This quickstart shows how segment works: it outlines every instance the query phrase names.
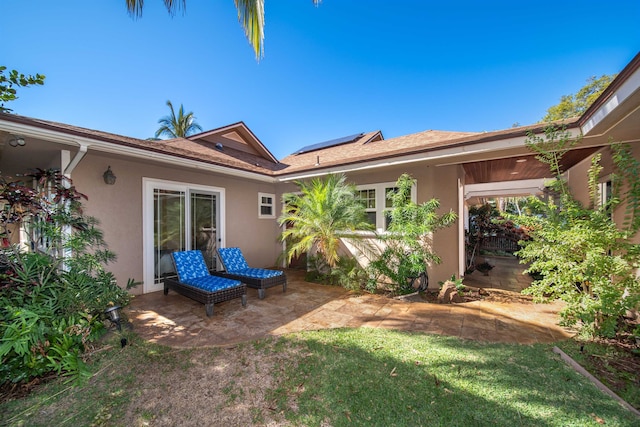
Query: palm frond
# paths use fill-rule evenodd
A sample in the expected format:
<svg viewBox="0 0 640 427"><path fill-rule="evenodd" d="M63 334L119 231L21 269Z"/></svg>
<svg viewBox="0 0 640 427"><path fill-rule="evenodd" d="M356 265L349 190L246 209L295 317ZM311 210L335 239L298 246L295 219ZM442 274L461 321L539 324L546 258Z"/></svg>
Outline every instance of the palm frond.
<svg viewBox="0 0 640 427"><path fill-rule="evenodd" d="M259 60L263 56L264 28L264 0L234 0L238 13L238 19L243 27L246 36L254 50L257 59Z"/></svg>
<svg viewBox="0 0 640 427"><path fill-rule="evenodd" d="M192 111L186 114L185 115L183 105L181 104L176 117L174 108L170 100L165 103L170 109L170 115L161 118L158 122L161 126L155 133L156 138L160 136L167 136L170 138L183 138L202 130L201 126L195 122L195 117Z"/></svg>
<svg viewBox="0 0 640 427"><path fill-rule="evenodd" d="M125 0L127 9L130 15L137 17L141 17L143 12L144 4L144 0ZM186 9L186 0L181 0L177 1L171 0L163 0L166 8L171 15L174 15L177 10L181 10L184 12Z"/></svg>

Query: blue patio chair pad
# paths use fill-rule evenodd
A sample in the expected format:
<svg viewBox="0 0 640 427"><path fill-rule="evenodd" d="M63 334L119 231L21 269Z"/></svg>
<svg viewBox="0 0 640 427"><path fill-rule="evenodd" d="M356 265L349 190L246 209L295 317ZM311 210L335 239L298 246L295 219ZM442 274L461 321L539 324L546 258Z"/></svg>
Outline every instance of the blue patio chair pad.
<svg viewBox="0 0 640 427"><path fill-rule="evenodd" d="M225 269L230 272L235 272L243 270L250 268L249 267L240 248L234 247L227 248L218 248L217 250L221 261Z"/></svg>
<svg viewBox="0 0 640 427"><path fill-rule="evenodd" d="M173 252L172 254L176 271L181 282L185 283L189 280L196 278L207 276L209 273L201 251L197 250L191 250L189 251L181 251Z"/></svg>
<svg viewBox="0 0 640 427"><path fill-rule="evenodd" d="M249 277L259 279L265 279L280 276L284 274L282 271L276 270L256 268L244 268L246 269L232 270L228 270L227 272L234 275L241 276Z"/></svg>
<svg viewBox="0 0 640 427"><path fill-rule="evenodd" d="M214 292L222 290L234 288L242 285L242 281L230 279L217 276L202 276L204 277L192 278L181 282L210 292Z"/></svg>

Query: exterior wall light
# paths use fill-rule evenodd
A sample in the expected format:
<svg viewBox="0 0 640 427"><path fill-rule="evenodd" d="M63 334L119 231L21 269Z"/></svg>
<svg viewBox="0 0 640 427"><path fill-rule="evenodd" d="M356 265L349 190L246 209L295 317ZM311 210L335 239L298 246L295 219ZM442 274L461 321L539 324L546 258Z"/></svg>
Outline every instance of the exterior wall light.
<svg viewBox="0 0 640 427"><path fill-rule="evenodd" d="M8 142L10 146L14 147L21 146L25 146L26 144L24 137L20 136L13 136Z"/></svg>
<svg viewBox="0 0 640 427"><path fill-rule="evenodd" d="M108 185L114 185L116 181L116 177L109 165L108 168L104 173L103 176L104 182Z"/></svg>

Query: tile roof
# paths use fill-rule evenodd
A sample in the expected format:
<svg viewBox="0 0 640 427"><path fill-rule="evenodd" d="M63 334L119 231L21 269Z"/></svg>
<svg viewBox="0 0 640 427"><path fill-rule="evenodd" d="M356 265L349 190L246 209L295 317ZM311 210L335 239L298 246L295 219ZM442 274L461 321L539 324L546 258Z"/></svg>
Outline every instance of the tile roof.
<svg viewBox="0 0 640 427"><path fill-rule="evenodd" d="M359 139L349 143L304 153L287 156L280 162L289 165L283 173L292 173L314 168L335 166L360 162L394 154L405 154L417 148L440 145L446 142L479 134L472 132L452 132L430 130L417 133L389 139L370 139L375 132L368 133Z"/></svg>
<svg viewBox="0 0 640 427"><path fill-rule="evenodd" d="M285 166L283 165L253 154L227 147L222 150L218 150L213 146L205 141L192 141L180 138L168 140L144 140L51 121L4 113L0 113L0 120L5 120L52 131L58 131L69 135L93 139L125 147L134 148L178 157L260 174L271 175Z"/></svg>
<svg viewBox="0 0 640 427"><path fill-rule="evenodd" d="M269 176L278 176L353 164L420 153L426 153L446 146L451 147L470 145L482 142L524 136L531 130L540 131L549 124L541 124L492 132L457 132L430 130L384 140L380 131L365 133L355 141L299 154L288 155L278 163L260 155L225 146L221 149L216 148L215 143L200 138L161 140L143 140L66 124L5 113L0 113L0 119L12 122L75 136L83 137L125 147L135 148L148 151ZM577 123L577 118L557 122L571 127Z"/></svg>
<svg viewBox="0 0 640 427"><path fill-rule="evenodd" d="M354 142L301 154L294 154L283 158L280 162L289 166L278 174L280 175L289 174L355 164L359 163L428 152L445 147L452 147L470 145L488 141L505 139L513 137L525 137L529 131L541 131L549 125L549 123L539 123L533 125L492 132L458 132L430 130L388 139L376 140L369 142L366 139L371 133ZM559 125L575 126L578 118L554 122Z"/></svg>

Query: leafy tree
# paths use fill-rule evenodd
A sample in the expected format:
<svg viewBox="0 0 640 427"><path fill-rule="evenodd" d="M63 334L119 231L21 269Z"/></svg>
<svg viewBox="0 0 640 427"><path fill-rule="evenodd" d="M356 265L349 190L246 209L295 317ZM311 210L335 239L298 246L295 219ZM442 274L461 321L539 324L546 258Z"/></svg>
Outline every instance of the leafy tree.
<svg viewBox="0 0 640 427"><path fill-rule="evenodd" d="M301 194L291 193L284 195L284 212L278 220L281 225L287 225L286 229L281 234L280 239L287 242L287 248L286 257L289 262L295 257L305 254L314 248L330 268L334 268L341 258L338 254L341 238L354 238L353 232L357 230L368 230L372 228L366 220L366 214L364 206L359 200L355 186L346 182L345 174L334 175L332 174L323 179L317 178L310 181L296 181Z"/></svg>
<svg viewBox="0 0 640 427"><path fill-rule="evenodd" d="M185 115L183 107L181 103L177 117L172 104L169 100L165 103L170 109L170 115L161 118L158 122L162 126L155 132L155 137L166 136L170 138L183 138L203 130L201 127L195 120L194 113L190 112Z"/></svg>
<svg viewBox="0 0 640 427"><path fill-rule="evenodd" d="M588 108L602 93L615 77L617 75L603 75L598 78L594 76L587 80L587 84L583 87L575 94L561 96L560 103L549 108L546 115L542 119L543 122L565 119L582 115Z"/></svg>
<svg viewBox="0 0 640 427"><path fill-rule="evenodd" d="M5 76L6 66L0 66L0 112L11 112L12 110L4 106L6 102L14 101L18 98L17 95L16 87L25 87L33 85L43 85L44 83L45 76L40 74L32 75L27 75L20 73L16 70L12 70Z"/></svg>
<svg viewBox="0 0 640 427"><path fill-rule="evenodd" d="M234 0L235 5L238 12L238 19L241 24L258 60L263 56L264 46L264 12L264 0ZM144 0L126 0L127 8L130 14L137 17L141 17L144 4ZM163 0L166 7L170 14L174 14L178 10L186 10L186 0L177 1L171 0ZM322 0L312 0L315 5L319 4Z"/></svg>
<svg viewBox="0 0 640 427"><path fill-rule="evenodd" d="M379 259L373 261L370 265L371 270L375 275L389 277L394 283L397 291L414 291L408 282L420 277L426 278L426 272L428 264L441 262L440 258L431 249L431 241L432 233L440 229L448 227L455 222L457 215L452 210L442 215L435 213L441 204L435 198L421 204L411 201L411 191L416 181L409 174L402 174L396 184L396 190L388 195L392 203L392 209L389 214L390 223L386 234L378 236L387 244ZM422 283L424 289L428 283Z"/></svg>
<svg viewBox="0 0 640 427"><path fill-rule="evenodd" d="M621 326L620 320L627 311L637 308L640 301L640 281L636 276L636 270L640 265L640 245L631 242L640 228L640 164L634 159L629 146L614 143L611 147L616 173L613 179L613 198L603 206L600 202L598 180L601 169L599 155L594 156L589 173L589 188L591 200L588 206L584 206L573 197L561 171L560 162L567 149L577 143L565 132L550 127L544 138L528 135L527 146L537 153L537 158L549 165L556 178L549 188L554 196L544 200L538 198L535 209L543 215L519 216L516 220L528 228L531 240L521 242L522 248L517 254L524 263L531 263L527 272L534 273L539 277L524 293L532 294L538 302L560 298L567 304L561 313L566 324L581 327L586 334L613 336ZM611 216L611 212L620 205L626 206L626 214L623 223L616 225Z"/></svg>

